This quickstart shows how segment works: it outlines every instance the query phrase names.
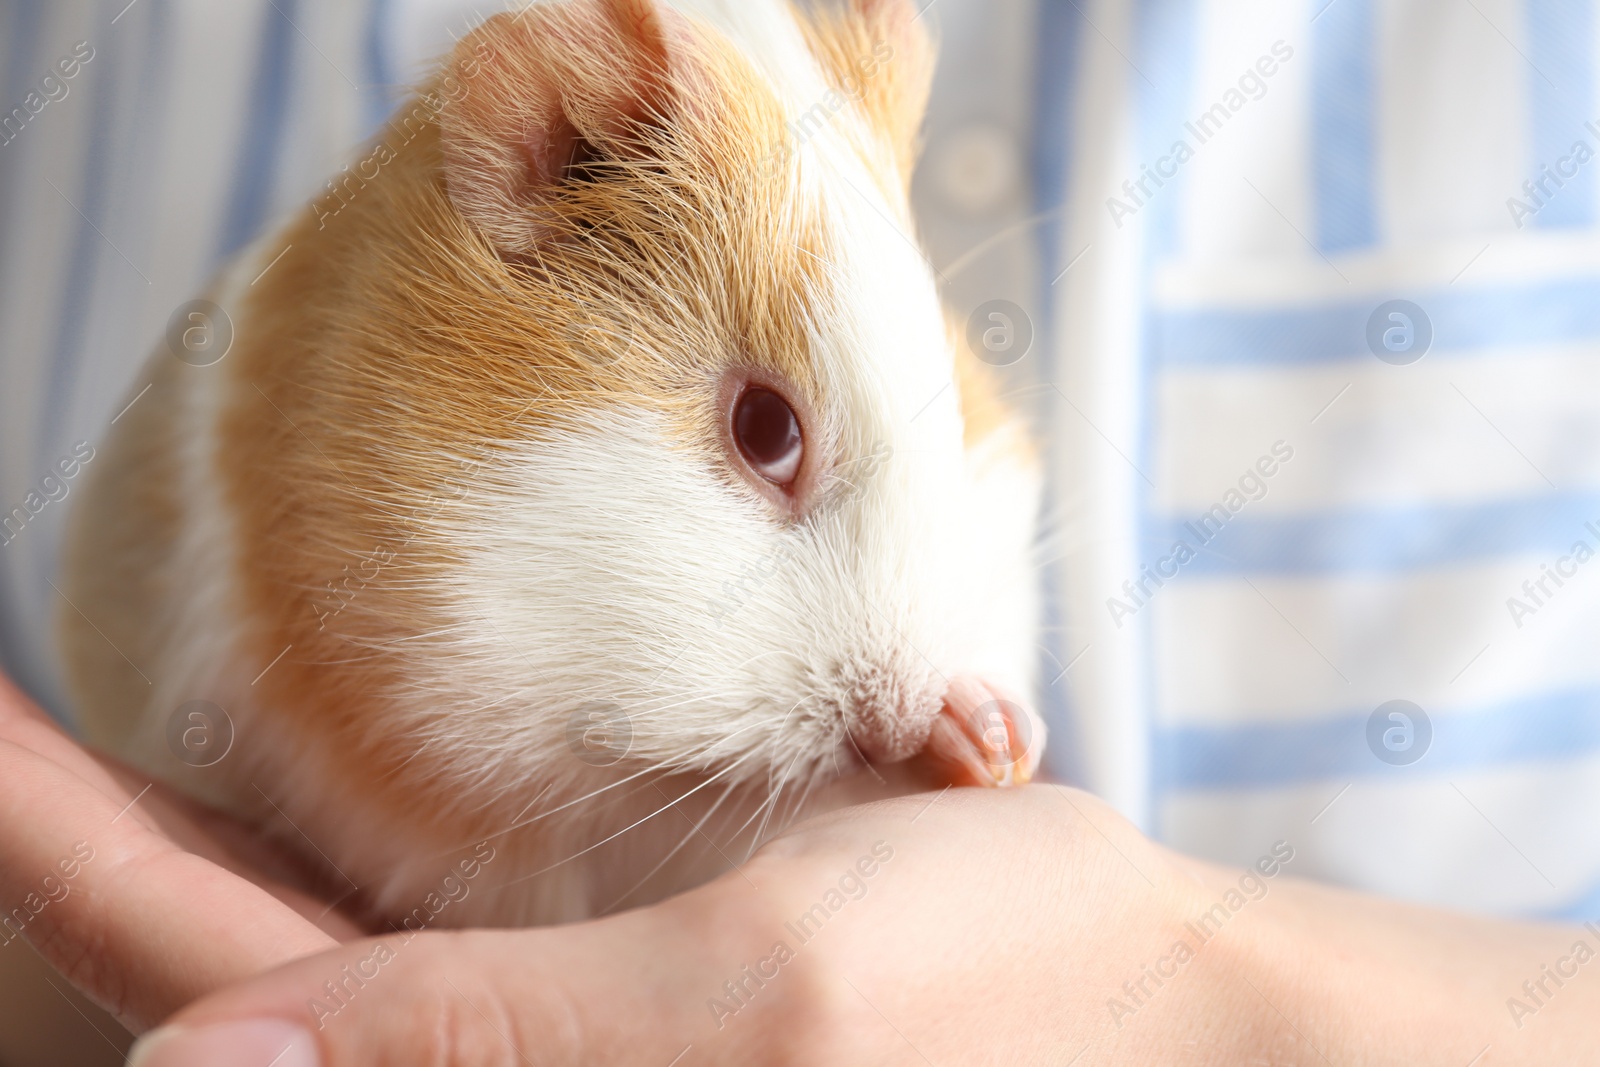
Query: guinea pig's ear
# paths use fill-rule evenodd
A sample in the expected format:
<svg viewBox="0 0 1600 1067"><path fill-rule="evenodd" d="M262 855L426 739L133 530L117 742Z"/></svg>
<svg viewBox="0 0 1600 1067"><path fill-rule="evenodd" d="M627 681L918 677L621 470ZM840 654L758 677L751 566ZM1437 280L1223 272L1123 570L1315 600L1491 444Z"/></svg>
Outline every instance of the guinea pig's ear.
<svg viewBox="0 0 1600 1067"><path fill-rule="evenodd" d="M920 145L920 131L931 85L935 56L933 40L921 13L927 5L908 0L848 0L842 7L818 9L806 25L812 49L834 89L858 104L871 125L888 146L903 181L909 183Z"/></svg>
<svg viewBox="0 0 1600 1067"><path fill-rule="evenodd" d="M551 227L548 206L563 182L593 179L596 160L633 157L648 150L651 130L660 130L675 106L675 71L688 39L688 23L653 0L573 0L567 3L530 4L519 13L495 15L457 45L446 68L440 123L446 185L455 208L504 256L514 258L530 252Z"/></svg>

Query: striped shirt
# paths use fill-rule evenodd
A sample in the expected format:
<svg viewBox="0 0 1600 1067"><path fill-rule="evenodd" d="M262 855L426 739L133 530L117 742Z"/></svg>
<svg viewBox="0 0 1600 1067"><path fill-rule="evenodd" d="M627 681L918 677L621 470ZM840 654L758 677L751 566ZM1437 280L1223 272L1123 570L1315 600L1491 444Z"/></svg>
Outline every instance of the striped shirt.
<svg viewBox="0 0 1600 1067"><path fill-rule="evenodd" d="M1278 838L1296 845L1293 870L1369 890L1485 912L1593 918L1600 901L1600 658L1592 650L1600 607L1600 413L1600 137L1595 6L1587 0L1450 5L1414 0L1113 0L1088 5L1065 1L1041 7L1041 49L1072 61L1040 65L1037 196L1063 216L1050 238L1043 290L1053 330L1053 487L1066 523L1051 569L1055 736L1057 768L1108 796L1160 838L1191 852L1244 864Z"/></svg>
<svg viewBox="0 0 1600 1067"><path fill-rule="evenodd" d="M1013 382L1040 401L1050 478L1041 699L1055 727L1048 759L1056 773L1105 795L1152 834L1194 854L1246 864L1279 839L1295 845L1292 873L1481 912L1592 918L1600 908L1600 839L1583 813L1600 809L1600 668L1583 644L1600 599L1600 243L1595 242L1600 142L1593 0L1479 0L1477 4L1359 0L938 0L945 47L916 201L951 303L962 314L997 296L1019 303L1040 337ZM133 0L0 1L0 509L13 517L0 544L0 651L7 669L53 709L64 708L49 628L62 524L77 478L138 388L143 358L220 263L276 219L311 202L449 42L497 4L426 0Z"/></svg>

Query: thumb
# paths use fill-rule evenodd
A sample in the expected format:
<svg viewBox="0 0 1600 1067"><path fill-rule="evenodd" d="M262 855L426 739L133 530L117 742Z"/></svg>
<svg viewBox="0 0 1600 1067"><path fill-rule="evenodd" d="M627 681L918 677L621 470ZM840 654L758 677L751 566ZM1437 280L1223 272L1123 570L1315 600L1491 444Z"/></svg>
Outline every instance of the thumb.
<svg viewBox="0 0 1600 1067"><path fill-rule="evenodd" d="M665 1067L694 1045L717 1058L696 1054L697 1062L747 1063L760 1058L757 1050L739 1045L759 1038L765 1027L749 1027L740 1035L719 1034L703 1004L731 960L747 953L741 938L717 935L729 926L727 902L709 910L695 899L704 889L683 899L602 920L540 930L396 933L353 943L301 960L198 1001L135 1045L129 1067L347 1067L397 1063L438 1065L522 1064L561 1067L607 1063Z"/></svg>

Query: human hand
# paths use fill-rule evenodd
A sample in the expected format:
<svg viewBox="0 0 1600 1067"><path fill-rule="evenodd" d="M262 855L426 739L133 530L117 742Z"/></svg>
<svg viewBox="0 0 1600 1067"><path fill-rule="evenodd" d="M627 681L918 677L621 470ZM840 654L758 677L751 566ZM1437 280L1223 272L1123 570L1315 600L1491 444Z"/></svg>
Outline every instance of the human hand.
<svg viewBox="0 0 1600 1067"><path fill-rule="evenodd" d="M421 932L365 940L297 962L186 1008L146 1047L139 1067L214 1064L334 1065L383 1063L696 1064L908 1062L979 1063L1064 1062L1103 1029L1105 990L1122 981L1130 958L1167 937L1157 920L1195 885L1174 872L1171 860L1098 803L1080 793L1037 786L1026 790L954 790L851 808L809 821L766 847L739 871L659 905L569 927L516 931ZM1210 994L1199 982L1172 994L1173 1005L1193 1008Z"/></svg>
<svg viewBox="0 0 1600 1067"><path fill-rule="evenodd" d="M324 950L362 931L293 885L293 867L239 826L181 798L114 760L93 755L69 738L6 679L0 675L0 890L7 911L0 929L0 952L19 936L27 939L55 968L137 1034L192 1000L292 959Z"/></svg>
<svg viewBox="0 0 1600 1067"><path fill-rule="evenodd" d="M1581 931L1459 917L1297 882L1281 872L1290 846L1279 842L1243 874L1192 861L1151 843L1099 801L1071 789L1038 785L1018 790L950 790L842 809L798 825L735 872L658 905L572 926L516 931L425 932L364 940L291 963L190 1005L136 1050L136 1067L334 1067L386 1063L591 1065L928 1064L1437 1065L1598 1062L1591 1021L1600 1004L1596 989L1574 982L1525 1029L1507 1025L1503 1002L1536 960L1561 958Z"/></svg>

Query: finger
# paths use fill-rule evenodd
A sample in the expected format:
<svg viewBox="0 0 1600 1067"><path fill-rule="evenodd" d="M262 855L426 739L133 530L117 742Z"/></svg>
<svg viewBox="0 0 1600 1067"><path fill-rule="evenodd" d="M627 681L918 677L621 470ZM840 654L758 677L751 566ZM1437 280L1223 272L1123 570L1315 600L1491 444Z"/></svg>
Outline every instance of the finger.
<svg viewBox="0 0 1600 1067"><path fill-rule="evenodd" d="M335 942L263 889L176 845L145 824L136 804L121 805L68 770L22 746L0 740L0 780L7 784L0 796L0 904L8 909L0 919L0 951L23 936L57 969L136 1033L196 998L294 958L324 950Z"/></svg>
<svg viewBox="0 0 1600 1067"><path fill-rule="evenodd" d="M107 796L119 809L139 796L138 819L182 848L259 885L337 940L352 940L366 932L344 914L332 910L308 890L316 876L304 864L252 830L170 790L163 782L152 783L149 776L108 756L90 752L79 745L0 673L0 738L35 753Z"/></svg>
<svg viewBox="0 0 1600 1067"><path fill-rule="evenodd" d="M445 1067L494 1063L571 1067L598 1063L658 1067L673 1063L692 1045L696 1064L766 1062L756 1048L742 1043L761 1040L762 1027L731 1027L719 1033L705 1001L748 955L748 946L730 946L716 931L719 925L682 917L681 906L671 903L602 920L543 930L394 933L302 960L190 1007L137 1045L131 1061L139 1067L213 1067L353 1067L377 1063L424 1063Z"/></svg>
<svg viewBox="0 0 1600 1067"><path fill-rule="evenodd" d="M110 796L116 797L126 785L65 732L14 685L8 677L0 672L0 739L30 750L51 761ZM122 800L132 799L130 793Z"/></svg>

